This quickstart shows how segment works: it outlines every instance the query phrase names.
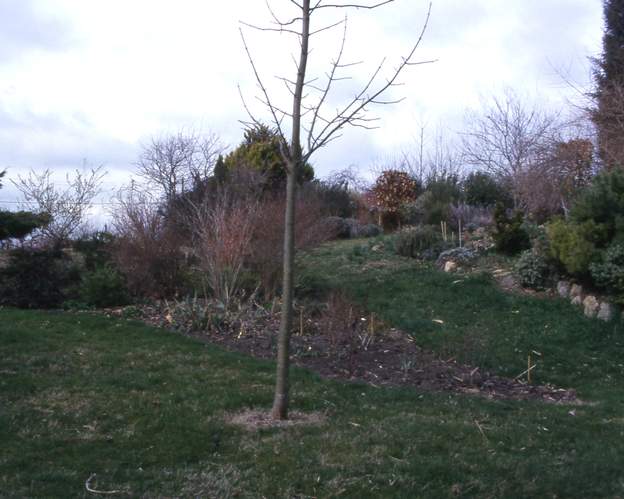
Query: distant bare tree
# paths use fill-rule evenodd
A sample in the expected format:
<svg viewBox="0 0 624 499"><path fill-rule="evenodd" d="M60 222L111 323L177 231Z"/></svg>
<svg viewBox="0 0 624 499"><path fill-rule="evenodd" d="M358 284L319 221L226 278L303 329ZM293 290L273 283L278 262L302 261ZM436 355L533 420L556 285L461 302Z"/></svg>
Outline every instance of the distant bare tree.
<svg viewBox="0 0 624 499"><path fill-rule="evenodd" d="M86 218L95 198L101 191L102 180L106 174L101 166L90 170L76 170L71 174L67 174L65 178L67 187L62 189L52 179L52 173L48 168L40 173L32 170L24 177L18 174L18 180L12 182L25 198L25 205L28 210L40 213L47 213L51 218L50 223L41 229L41 233L46 242L60 246L81 230L86 222Z"/></svg>
<svg viewBox="0 0 624 499"><path fill-rule="evenodd" d="M419 136L415 139L413 147L403 150L398 158L396 158L391 166L392 169L406 171L423 186L430 180L439 180L460 175L464 166L464 160L461 148L453 143L450 132L438 127L432 134L427 133L426 126L421 126Z"/></svg>
<svg viewBox="0 0 624 499"><path fill-rule="evenodd" d="M201 135L194 132L181 131L175 134L152 138L144 147L136 165L138 175L159 188L167 201L171 201L179 194L196 186L210 175L219 156L225 150L216 134Z"/></svg>
<svg viewBox="0 0 624 499"><path fill-rule="evenodd" d="M363 9L372 10L393 3L394 0L377 1L372 3L349 3L320 0L292 0L287 3L293 11L281 17L268 6L274 23L266 28L244 23L249 27L265 32L274 32L294 36L299 56L295 57L296 73L294 78L284 77L279 78L287 88L292 98L290 105L281 106L271 97L267 86L263 80L242 31L243 43L260 91L259 98L268 111L284 145L282 149L287 175L283 265L282 312L278 342L276 386L272 414L274 419L286 419L288 414L289 380L289 350L293 313L293 298L297 173L310 159L315 152L339 138L344 127L376 128L377 118L369 116L368 111L371 106L391 104L400 101L383 98L387 91L399 83L398 78L405 68L418 63L414 59L426 28L429 15L417 40L407 53L388 74L384 75L385 58L376 68L358 91L342 105L337 106L330 97L337 83L350 77L345 73L355 65L344 61L347 18L313 28L312 20L328 9L335 10ZM308 63L311 39L341 25L344 31L337 53L325 75L319 78L308 78ZM253 124L261 125L245 102L246 108ZM287 130L291 132L287 140Z"/></svg>
<svg viewBox="0 0 624 499"><path fill-rule="evenodd" d="M465 160L468 164L491 173L500 179L509 181L513 184L520 174L526 170L530 165L535 164L558 138L560 123L558 115L540 109L537 105L529 106L523 103L513 91L507 90L502 98L494 97L490 103L485 103L482 111L468 114L467 129L463 134L463 151Z"/></svg>
<svg viewBox="0 0 624 499"><path fill-rule="evenodd" d="M581 189L589 184L595 172L594 147L590 140L583 138L576 138L565 141L558 141L552 144L548 151L537 161L524 169L516 178L516 190L523 208L537 220L542 221L557 213L562 213L567 216L570 206Z"/></svg>

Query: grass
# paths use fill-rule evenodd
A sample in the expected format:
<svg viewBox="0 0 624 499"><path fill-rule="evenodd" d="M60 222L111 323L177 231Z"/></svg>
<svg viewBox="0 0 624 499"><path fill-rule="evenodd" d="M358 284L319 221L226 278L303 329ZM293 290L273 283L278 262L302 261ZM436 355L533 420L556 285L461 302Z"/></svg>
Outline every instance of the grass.
<svg viewBox="0 0 624 499"><path fill-rule="evenodd" d="M272 397L273 364L244 357L135 322L85 314L0 310L0 497L88 497L84 483L93 472L98 475L91 485L100 490L119 490L115 497L193 496L210 497L508 497L624 497L624 404L621 389L623 379L620 325L584 320L579 311L556 300L542 301L502 294L483 275L459 280L363 244L350 242L322 248L303 259L302 290L339 287L392 322L410 331L419 342L443 354L478 359L504 374L522 371L528 347L544 353L538 372L539 381L577 387L588 405L556 406L533 402L491 401L469 396L423 393L410 389L384 389L322 380L307 371L293 369L293 405L298 411L326 413L326 424L249 432L228 422L230 415L251 408L269 408Z"/></svg>

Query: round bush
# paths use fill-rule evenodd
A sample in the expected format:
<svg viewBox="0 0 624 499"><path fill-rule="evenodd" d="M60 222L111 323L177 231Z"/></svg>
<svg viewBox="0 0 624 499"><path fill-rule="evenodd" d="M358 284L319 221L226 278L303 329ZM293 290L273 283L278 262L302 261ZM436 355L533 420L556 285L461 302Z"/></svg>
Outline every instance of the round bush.
<svg viewBox="0 0 624 499"><path fill-rule="evenodd" d="M519 279L519 283L524 287L537 290L546 288L551 282L551 269L548 263L544 257L529 250L523 252L520 256L515 265L515 271Z"/></svg>
<svg viewBox="0 0 624 499"><path fill-rule="evenodd" d="M395 250L398 255L415 258L435 259L446 247L439 229L434 226L426 226L410 227L402 230L395 235Z"/></svg>
<svg viewBox="0 0 624 499"><path fill-rule="evenodd" d="M590 265L590 273L596 285L620 297L624 295L624 244L613 244L605 251L601 262L594 263Z"/></svg>

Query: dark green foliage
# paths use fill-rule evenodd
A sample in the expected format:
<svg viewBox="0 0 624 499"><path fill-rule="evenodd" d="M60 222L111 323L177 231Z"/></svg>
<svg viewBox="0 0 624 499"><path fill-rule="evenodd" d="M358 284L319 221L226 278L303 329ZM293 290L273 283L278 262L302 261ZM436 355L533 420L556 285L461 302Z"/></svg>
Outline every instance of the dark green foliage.
<svg viewBox="0 0 624 499"><path fill-rule="evenodd" d="M597 244L603 237L603 229L590 220L582 223L567 222L561 219L557 219L547 225L547 231L551 256L562 265L568 273L582 276L588 273L590 264L598 258Z"/></svg>
<svg viewBox="0 0 624 499"><path fill-rule="evenodd" d="M510 191L505 187L491 175L485 172L472 172L463 182L464 199L466 203L473 206L492 207L499 203L508 208L513 205L513 200Z"/></svg>
<svg viewBox="0 0 624 499"><path fill-rule="evenodd" d="M213 171L213 176L217 184L222 185L227 179L227 168L225 164L223 156L219 155Z"/></svg>
<svg viewBox="0 0 624 499"><path fill-rule="evenodd" d="M436 259L446 246L443 240L440 228L428 225L421 225L423 226L409 227L404 229L397 233L394 238L395 250L397 254L407 257L416 258Z"/></svg>
<svg viewBox="0 0 624 499"><path fill-rule="evenodd" d="M0 210L0 241L14 238L21 239L29 235L36 229L44 227L51 221L51 217L46 214L37 214L30 212L23 211L15 212Z"/></svg>
<svg viewBox="0 0 624 499"><path fill-rule="evenodd" d="M546 225L539 225L525 219L523 224L523 228L529 236L531 243L531 248L533 252L543 257L547 260L552 258L549 240Z"/></svg>
<svg viewBox="0 0 624 499"><path fill-rule="evenodd" d="M286 178L286 171L285 162L282 154L282 150L288 151L288 145L283 142L276 130L264 125L257 125L244 131L244 141L224 159L224 164L228 172L237 168L245 168L257 171L263 175L266 189L271 190L282 188ZM302 183L312 180L314 176L314 171L311 165L305 163L297 174L297 179Z"/></svg>
<svg viewBox="0 0 624 499"><path fill-rule="evenodd" d="M0 242L9 239L21 239L29 235L35 230L46 226L51 222L51 218L49 214L43 213L38 214L24 211L12 212L0 210ZM2 179L6 173L6 169L0 172L0 188L2 188Z"/></svg>
<svg viewBox="0 0 624 499"><path fill-rule="evenodd" d="M89 305L97 307L108 307L125 305L129 303L129 299L124 280L120 273L110 266L101 266L84 274L80 288L80 300Z"/></svg>
<svg viewBox="0 0 624 499"><path fill-rule="evenodd" d="M459 180L457 176L452 175L447 177L430 179L427 181L426 188L418 197L415 201L404 206L401 213L404 219L405 223L414 224L437 225L441 222L448 222L451 217L451 204L461 200L462 194Z"/></svg>
<svg viewBox="0 0 624 499"><path fill-rule="evenodd" d="M570 218L573 222L580 223L591 222L600 228L600 233L593 241L599 249L609 245L612 240L624 239L624 170L615 170L607 172L603 172L595 177L591 185L583 191L575 205L571 208Z"/></svg>
<svg viewBox="0 0 624 499"><path fill-rule="evenodd" d="M57 308L66 300L72 297L80 280L80 273L78 267L72 259L61 250L51 249L24 249L20 248L9 252L9 263L7 267L0 269L0 304L24 308Z"/></svg>
<svg viewBox="0 0 624 499"><path fill-rule="evenodd" d="M496 205L494 214L495 230L493 236L497 251L510 255L513 255L530 248L530 239L528 234L523 227L523 222L524 218L522 212L516 212L510 216L507 213L507 209L500 203Z"/></svg>
<svg viewBox="0 0 624 499"><path fill-rule="evenodd" d="M328 216L333 216L345 218L353 218L356 214L357 206L349 191L347 182L332 182L315 180L307 185L306 189L316 196L321 204L324 214Z"/></svg>
<svg viewBox="0 0 624 499"><path fill-rule="evenodd" d="M592 278L596 285L615 295L621 303L624 299L624 244L617 243L610 246L604 253L600 262L595 262L590 265L590 270Z"/></svg>
<svg viewBox="0 0 624 499"><path fill-rule="evenodd" d="M520 256L515 265L515 271L519 279L520 284L524 287L538 290L545 289L551 282L552 270L545 257L530 250L525 250Z"/></svg>
<svg viewBox="0 0 624 499"><path fill-rule="evenodd" d="M622 125L621 116L623 103L622 96L622 91L624 87L624 0L604 0L604 12L605 28L603 38L603 50L600 58L594 60L594 72L596 87L594 94L596 105L592 113L592 118L596 126L597 132L600 157L607 168L621 168L624 163L622 144Z"/></svg>
<svg viewBox="0 0 624 499"><path fill-rule="evenodd" d="M110 263L112 259L112 251L115 240L115 236L110 233L102 231L98 231L87 237L84 237L73 242L72 245L73 249L81 254L84 258L84 264L86 269L91 271L104 266Z"/></svg>
<svg viewBox="0 0 624 499"><path fill-rule="evenodd" d="M603 49L602 58L598 61L599 71L597 75L597 80L599 87L599 91L610 85L614 85L624 83L624 0L604 0L604 11L605 29L603 37Z"/></svg>

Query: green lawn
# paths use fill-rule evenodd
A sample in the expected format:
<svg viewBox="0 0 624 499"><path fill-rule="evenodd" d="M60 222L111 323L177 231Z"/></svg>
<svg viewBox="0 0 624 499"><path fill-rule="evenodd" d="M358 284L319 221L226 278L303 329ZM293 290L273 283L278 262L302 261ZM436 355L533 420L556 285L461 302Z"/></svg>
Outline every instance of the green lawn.
<svg viewBox="0 0 624 499"><path fill-rule="evenodd" d="M0 497L86 497L85 480L96 472L95 489L121 491L113 497L195 496L220 497L624 497L624 351L619 323L607 325L583 319L579 311L564 303L503 295L483 276L459 280L385 253L348 243L325 247L305 257L301 290L340 287L389 321L409 330L421 344L445 354L478 361L500 372L517 374L524 369L527 348L544 353L537 374L539 381L578 388L585 406L556 406L533 402L490 401L470 396L422 393L409 389L384 389L322 380L307 371L293 370L293 408L327 414L325 425L250 431L228 424L228 415L249 408L268 408L272 399L273 366L138 323L84 314L0 310Z"/></svg>

